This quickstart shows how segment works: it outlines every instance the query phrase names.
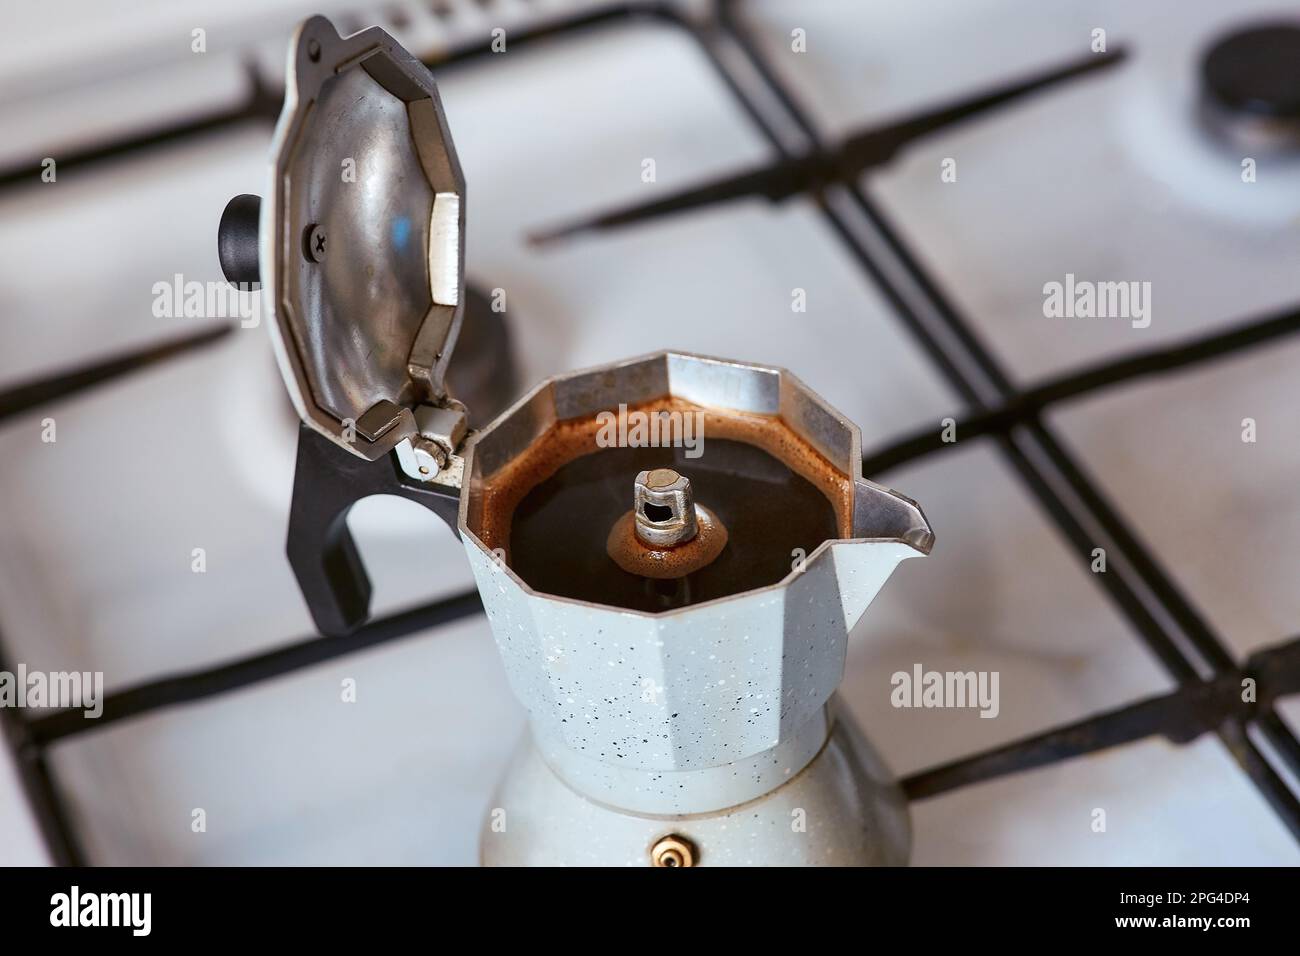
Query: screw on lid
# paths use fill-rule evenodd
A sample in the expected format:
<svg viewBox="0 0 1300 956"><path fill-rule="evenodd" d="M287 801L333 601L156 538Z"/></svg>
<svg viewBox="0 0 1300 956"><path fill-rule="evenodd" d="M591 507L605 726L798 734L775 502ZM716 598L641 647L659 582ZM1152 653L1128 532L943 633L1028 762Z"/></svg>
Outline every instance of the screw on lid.
<svg viewBox="0 0 1300 956"><path fill-rule="evenodd" d="M418 432L411 407L445 397L445 373L463 314L464 181L433 79L426 68L379 27L342 39L325 17L312 17L299 26L290 48L286 97L273 144L273 175L263 211L261 265L265 296L274 313L273 336L284 379L300 416L309 425L365 459L374 460Z"/></svg>

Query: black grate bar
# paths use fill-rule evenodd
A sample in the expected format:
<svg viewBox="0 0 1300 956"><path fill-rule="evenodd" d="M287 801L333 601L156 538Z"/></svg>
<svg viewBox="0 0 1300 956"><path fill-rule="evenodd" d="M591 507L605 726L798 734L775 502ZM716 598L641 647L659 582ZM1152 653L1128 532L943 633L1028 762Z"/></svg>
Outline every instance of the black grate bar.
<svg viewBox="0 0 1300 956"><path fill-rule="evenodd" d="M175 143L194 137L254 121L274 122L279 113L282 96L264 86L258 67L250 63L246 68L249 91L244 101L231 108L211 112L189 121L158 126L138 132L127 133L90 147L64 150L53 149L45 155L56 154L60 174L105 161L129 156L135 153ZM0 169L0 190L41 183L41 158L31 158Z"/></svg>
<svg viewBox="0 0 1300 956"><path fill-rule="evenodd" d="M875 281L917 343L934 362L955 390L974 407L987 412L989 407L981 398L981 387L989 387L989 379L983 378L968 351L975 344L973 334L960 322L955 329L925 323L918 315L926 309L924 290L934 286L925 274L916 279L896 269L886 273L877 260L891 261L888 247L882 247L876 256L868 249L866 240L853 227L849 217L829 205L823 208L830 226L861 265ZM1102 580L1107 591L1138 630L1162 664L1179 680L1190 680L1198 674L1115 562ZM774 130L792 122L810 138L812 126L795 111L789 94L771 77L765 64L752 53L741 32L730 32L718 41L744 51L748 77L773 91L771 97L781 108L776 118L769 120L756 105L750 107L742 77L729 77L729 85L773 144L782 149ZM1045 476L1007 436L1000 443L1004 452L1045 510L1081 555L1090 555L1096 539L1061 499ZM737 62L735 52L718 54L715 62L721 70L725 61Z"/></svg>
<svg viewBox="0 0 1300 956"><path fill-rule="evenodd" d="M234 330L234 324L223 324L169 342L153 345L122 355L109 358L0 391L0 421L77 395L93 387L155 366L174 358L218 342Z"/></svg>
<svg viewBox="0 0 1300 956"><path fill-rule="evenodd" d="M159 679L107 695L100 718L86 718L81 710L63 710L28 721L28 734L33 745L44 748L53 742L168 707L191 703L285 675L292 672L416 634L482 612L482 603L477 591L470 591L373 621L349 635L338 637L308 637L281 648L191 673Z"/></svg>
<svg viewBox="0 0 1300 956"><path fill-rule="evenodd" d="M1249 738L1247 727L1237 722L1228 722L1218 729L1218 737L1238 764L1242 767L1265 801L1296 840L1300 841L1300 828L1295 821L1291 802L1288 798L1291 793L1286 782ZM1266 731L1261 731L1269 742L1274 742ZM1263 728L1267 721L1261 720L1258 726ZM1276 721L1276 715L1270 715Z"/></svg>
<svg viewBox="0 0 1300 956"><path fill-rule="evenodd" d="M675 12L661 0L647 0L647 2L627 2L585 11L558 15L533 26L510 33L509 42L511 48L562 37L596 27L620 23L634 22L639 19L670 19L675 23L680 22ZM422 61L431 68L461 64L493 55L490 36L485 36L482 42L454 47L425 57Z"/></svg>
<svg viewBox="0 0 1300 956"><path fill-rule="evenodd" d="M1236 731L1252 719L1261 702L1267 705L1280 698L1300 692L1300 638L1254 654L1240 671L1227 672L1209 680L1189 682L1170 693L1140 701L914 774L901 783L911 801L939 795L952 790L1158 735L1183 745L1207 733L1233 724L1227 743L1233 749L1244 739ZM1254 679L1255 695L1244 700L1244 679Z"/></svg>
<svg viewBox="0 0 1300 956"><path fill-rule="evenodd" d="M14 758L21 785L31 807L51 862L59 866L83 866L85 858L64 801L56 786L41 748L32 742L28 723L15 708L0 707L0 731L8 743ZM0 660L0 671L14 673L6 660Z"/></svg>
<svg viewBox="0 0 1300 956"><path fill-rule="evenodd" d="M1122 62L1127 54L1121 48L1102 54L1089 54L1085 58L981 94L848 134L837 147L817 148L693 185L648 202L631 203L531 233L528 241L539 246L582 233L643 223L654 218L679 214L746 198L761 197L776 203L796 195L817 192L833 182L850 182L870 169L887 164L908 144L958 123L962 123L1046 89Z"/></svg>
<svg viewBox="0 0 1300 956"><path fill-rule="evenodd" d="M1027 415L1057 401L1143 374L1180 368L1231 351L1257 345L1300 328L1300 313L1291 312L1278 316L1247 322L1226 332L1218 333L1168 348L1145 351L1111 363L1102 364L1070 374L1023 393L1020 399L985 415L972 417L957 426L964 438L1004 430ZM205 671L179 678L169 678L110 696L105 715L110 720L131 716L180 700L189 700L189 688L207 686L213 672ZM864 457L865 473L870 475L885 467L879 463L897 464L948 448L929 430ZM142 355L152 360L187 345L189 340L131 356L131 361L119 359L76 374L63 377L56 381L100 381L99 368L136 363ZM64 736L68 726L93 730L73 713L42 717L38 737L43 743ZM227 333L230 327L224 326L195 337L195 341L207 341ZM331 657L349 653L348 648L319 649ZM244 686L215 677L215 684L227 689ZM64 394L64 389L51 386L41 389L56 398ZM6 407L4 396L0 396L0 418ZM320 639L309 639L306 643L324 644ZM357 650L369 645L363 642L350 649ZM432 611L436 603L420 610Z"/></svg>
<svg viewBox="0 0 1300 956"><path fill-rule="evenodd" d="M282 92L267 86L257 65L251 62L246 67L249 91L244 101L231 108L214 111L190 121L157 126L140 132L127 133L90 147L62 151L55 149L60 173L109 160L129 157L137 153L251 122L274 123L279 115L283 99ZM654 8L627 4L610 8L561 16L511 35L509 41L512 48L564 34L576 30L618 20L626 20L641 14L654 14ZM40 183L41 160L38 156L0 168L0 190ZM486 34L482 42L453 48L435 54L423 61L430 67L451 65L490 55L492 38Z"/></svg>
<svg viewBox="0 0 1300 956"><path fill-rule="evenodd" d="M1029 421L1052 405L1087 396L1109 387L1153 374L1182 370L1208 361L1242 352L1300 331L1300 310L1291 310L1281 314L1249 320L1222 331L1211 333L1167 347L1144 350L1119 358L1087 366L1029 388L994 408L971 415L956 422L955 433L964 441L977 437L1006 434L1014 427ZM958 443L943 441L942 430L926 428L900 439L864 458L864 474L869 477L923 456L952 448Z"/></svg>
<svg viewBox="0 0 1300 956"><path fill-rule="evenodd" d="M1010 460L1045 509L1086 561L1093 547L1110 543L1108 572L1097 577L1166 669L1182 683L1200 675L1198 663L1215 672L1231 666L1231 656L1107 501L1044 424L1036 419L1015 430L1001 443ZM980 412L1015 397L1015 390L1006 374L862 189L854 184L847 192L860 215L851 226L832 201L823 205L824 214L895 305L899 315L932 357L943 356L937 363L952 385ZM711 54L718 42L735 44L746 56L749 77L756 77L783 108L780 120L767 120L757 102L746 107L776 148L789 153L776 131L794 124L814 147L821 146L814 127L754 47L751 39L723 2L718 21L722 29L706 44L719 71L733 70L736 57ZM1236 747L1224 739L1236 759L1300 842L1300 802L1276 773L1259 769L1268 765L1249 740ZM1267 739L1281 750L1295 737L1279 722L1263 720L1260 725ZM1185 647L1178 631L1161 623L1170 617L1192 647ZM740 78L729 84L749 104ZM1155 608L1145 608L1139 594L1151 594ZM957 353L945 352L944 341L957 344ZM1089 526L1102 534L1088 534Z"/></svg>

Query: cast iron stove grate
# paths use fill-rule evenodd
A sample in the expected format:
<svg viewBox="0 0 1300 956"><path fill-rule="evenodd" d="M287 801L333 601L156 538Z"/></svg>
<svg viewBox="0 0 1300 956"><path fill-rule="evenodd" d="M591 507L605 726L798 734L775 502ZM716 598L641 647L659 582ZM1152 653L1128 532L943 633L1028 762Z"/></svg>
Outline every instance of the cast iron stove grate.
<svg viewBox="0 0 1300 956"><path fill-rule="evenodd" d="M1086 568L1097 546L1108 553L1108 573L1097 577L1111 600L1177 684L1177 689L914 774L902 782L909 799L920 800L970 785L1156 735L1181 745L1213 732L1296 839L1300 842L1300 801L1286 779L1300 779L1300 742L1272 707L1276 699L1300 691L1300 637L1257 653L1240 666L1204 617L1044 420L1045 411L1126 381L1222 359L1300 332L1300 309L1241 321L1223 331L1095 364L1019 389L873 199L859 186L858 174L886 161L910 139L1108 65L1125 54L1118 52L1019 83L853 136L835 146L820 141L810 120L760 51L733 0L720 0L702 13L667 2L627 2L548 20L511 36L512 45L533 44L628 22L668 23L694 39L741 109L774 149L776 159L768 167L642 207L615 210L534 238L551 242L572 231L618 227L747 195L816 197L820 217L888 300L900 322L966 404L957 426L964 438L992 441ZM373 621L347 637L308 636L272 651L131 687L106 696L101 717L91 723L75 710L28 718L15 709L0 712L51 858L63 866L88 862L45 755L49 747L74 735L163 708L198 701L481 613L479 596L471 591ZM250 121L275 122L281 101L250 65L250 94L239 107L92 146L60 160L61 171L139 155L142 151ZM0 421L215 342L229 329L220 327L173 343L110 359L0 393ZM909 435L864 456L865 476L951 449L935 429ZM474 62L491 54L486 36L481 44L452 48L425 62L435 68ZM39 158L0 171L0 190L18 189L40 175ZM1256 701L1243 704L1240 686L1247 676L1257 681Z"/></svg>

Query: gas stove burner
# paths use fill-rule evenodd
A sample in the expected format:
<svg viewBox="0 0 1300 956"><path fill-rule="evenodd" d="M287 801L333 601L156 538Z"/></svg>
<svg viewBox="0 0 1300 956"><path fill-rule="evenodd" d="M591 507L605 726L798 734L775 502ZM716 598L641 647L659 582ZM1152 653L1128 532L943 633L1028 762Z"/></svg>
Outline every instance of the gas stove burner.
<svg viewBox="0 0 1300 956"><path fill-rule="evenodd" d="M1300 210L1300 58L1300 21L1234 25L1210 33L1190 23L1168 33L1163 43L1137 58L1129 87L1112 114L1120 142L1133 165L1158 186L1134 199L1170 214L1170 201L1249 226L1286 229Z"/></svg>
<svg viewBox="0 0 1300 956"><path fill-rule="evenodd" d="M1242 151L1259 153L1294 151L1300 144L1300 24L1293 22L1276 22L1243 29L1221 38L1208 49L1201 63L1202 98L1201 113L1203 121L1216 137Z"/></svg>

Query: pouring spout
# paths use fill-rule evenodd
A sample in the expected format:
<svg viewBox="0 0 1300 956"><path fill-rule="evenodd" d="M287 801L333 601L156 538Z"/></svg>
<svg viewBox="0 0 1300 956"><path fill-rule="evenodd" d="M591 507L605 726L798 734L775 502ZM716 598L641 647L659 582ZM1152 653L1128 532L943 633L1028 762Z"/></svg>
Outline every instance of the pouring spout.
<svg viewBox="0 0 1300 956"><path fill-rule="evenodd" d="M846 631L851 631L901 561L925 553L910 543L895 539L833 542L830 547L835 573L835 581Z"/></svg>
<svg viewBox="0 0 1300 956"><path fill-rule="evenodd" d="M891 539L903 542L920 555L928 555L933 548L935 536L925 515L915 501L866 479L858 478L855 482L854 533L857 538L878 539Z"/></svg>

